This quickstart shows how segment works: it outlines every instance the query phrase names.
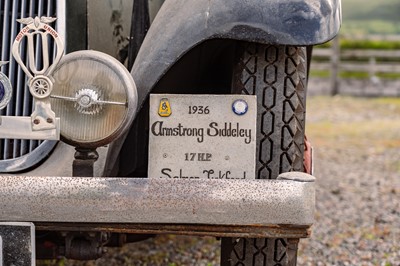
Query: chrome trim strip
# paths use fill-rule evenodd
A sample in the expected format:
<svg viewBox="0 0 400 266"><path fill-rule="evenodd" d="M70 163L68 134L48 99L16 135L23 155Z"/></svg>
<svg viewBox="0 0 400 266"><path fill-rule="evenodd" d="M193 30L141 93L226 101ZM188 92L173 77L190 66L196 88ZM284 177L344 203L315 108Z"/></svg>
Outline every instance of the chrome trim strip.
<svg viewBox="0 0 400 266"><path fill-rule="evenodd" d="M65 0L58 0L57 3L56 11L57 17L58 18L56 26L56 30L63 39L62 40L65 45L66 43L66 37L67 39L66 32L66 5Z"/></svg>
<svg viewBox="0 0 400 266"><path fill-rule="evenodd" d="M2 206L0 210L0 221L10 220L14 221L78 223L143 223L172 224L254 225L311 225L314 221L315 199L315 187L314 178L310 176L304 179L302 175L293 174L283 180L204 180L140 178L90 178L68 177L38 177L0 176L0 201Z"/></svg>
<svg viewBox="0 0 400 266"><path fill-rule="evenodd" d="M47 156L48 156L55 147L59 141L53 141L47 140L42 143L39 147L35 149L30 153L23 156L12 159L4 160L0 161L0 172L5 173L13 173L22 171L28 169L33 166L38 164Z"/></svg>

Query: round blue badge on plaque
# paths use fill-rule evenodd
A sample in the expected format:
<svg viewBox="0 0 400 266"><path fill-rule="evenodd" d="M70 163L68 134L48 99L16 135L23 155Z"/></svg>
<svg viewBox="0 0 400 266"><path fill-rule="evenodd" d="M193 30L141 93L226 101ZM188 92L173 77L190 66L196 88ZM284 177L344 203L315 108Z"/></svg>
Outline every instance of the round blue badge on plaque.
<svg viewBox="0 0 400 266"><path fill-rule="evenodd" d="M232 105L232 109L234 113L238 115L242 115L246 114L248 110L248 106L247 102L241 99L234 101Z"/></svg>

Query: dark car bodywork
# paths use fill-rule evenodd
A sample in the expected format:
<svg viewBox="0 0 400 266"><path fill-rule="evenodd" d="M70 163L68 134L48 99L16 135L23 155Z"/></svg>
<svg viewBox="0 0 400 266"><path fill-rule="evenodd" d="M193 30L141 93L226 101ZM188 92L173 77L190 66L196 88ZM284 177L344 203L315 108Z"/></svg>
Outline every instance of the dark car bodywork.
<svg viewBox="0 0 400 266"><path fill-rule="evenodd" d="M244 1L240 0L224 1L194 0L168 0L161 8L147 35L132 71L135 80L139 89L139 102L142 102L151 89L164 74L185 54L191 49L203 42L214 39L223 39L272 44L303 46L308 46L327 42L335 36L339 30L341 18L340 2L336 0L312 1L297 0L285 1L276 0L262 1L256 0Z"/></svg>
<svg viewBox="0 0 400 266"><path fill-rule="evenodd" d="M115 166L115 156L108 157L106 174L116 173L115 169L119 168L119 174L139 176L145 174L147 163L143 158L147 158L146 120L147 106L146 100L150 92L168 93L230 93L231 71L235 63L236 43L241 42L249 42L284 45L307 46L311 56L311 46L329 41L338 33L341 22L341 4L339 0L306 1L302 0L284 1L275 0L265 1L253 0L249 1L233 0L235 1L183 0L169 0L164 3L149 30L138 54L131 72L138 88L139 106L144 106L135 123L125 144L116 143L112 146L113 154L123 146L120 164ZM135 157L128 162L123 159Z"/></svg>

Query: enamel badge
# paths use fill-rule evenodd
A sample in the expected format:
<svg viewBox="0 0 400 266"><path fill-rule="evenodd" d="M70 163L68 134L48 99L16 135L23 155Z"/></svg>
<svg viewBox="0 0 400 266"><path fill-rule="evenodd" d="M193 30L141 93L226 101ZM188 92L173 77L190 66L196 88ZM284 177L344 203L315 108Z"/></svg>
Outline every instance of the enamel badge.
<svg viewBox="0 0 400 266"><path fill-rule="evenodd" d="M12 94L12 86L7 76L1 72L0 73L0 110L6 107L8 104L11 98ZM5 64L9 62L6 62L0 61L0 67Z"/></svg>
<svg viewBox="0 0 400 266"><path fill-rule="evenodd" d="M162 117L169 117L172 113L171 107L168 99L166 98L162 98L160 101L159 110L158 114Z"/></svg>

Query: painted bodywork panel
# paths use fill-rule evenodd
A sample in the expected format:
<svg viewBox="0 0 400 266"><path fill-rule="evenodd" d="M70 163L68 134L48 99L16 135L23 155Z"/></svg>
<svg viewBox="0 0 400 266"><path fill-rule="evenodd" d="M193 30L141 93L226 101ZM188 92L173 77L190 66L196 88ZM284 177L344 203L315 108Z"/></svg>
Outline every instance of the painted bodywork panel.
<svg viewBox="0 0 400 266"><path fill-rule="evenodd" d="M264 1L258 0L250 0L246 1L240 0L223 1L199 0L167 0L161 8L149 30L137 57L132 70L132 74L138 88L140 106L158 80L185 54L192 48L206 40L215 39L231 39L252 42L302 46L314 45L328 41L334 37L339 30L341 21L341 5L339 0L293 0L289 1L273 0Z"/></svg>

